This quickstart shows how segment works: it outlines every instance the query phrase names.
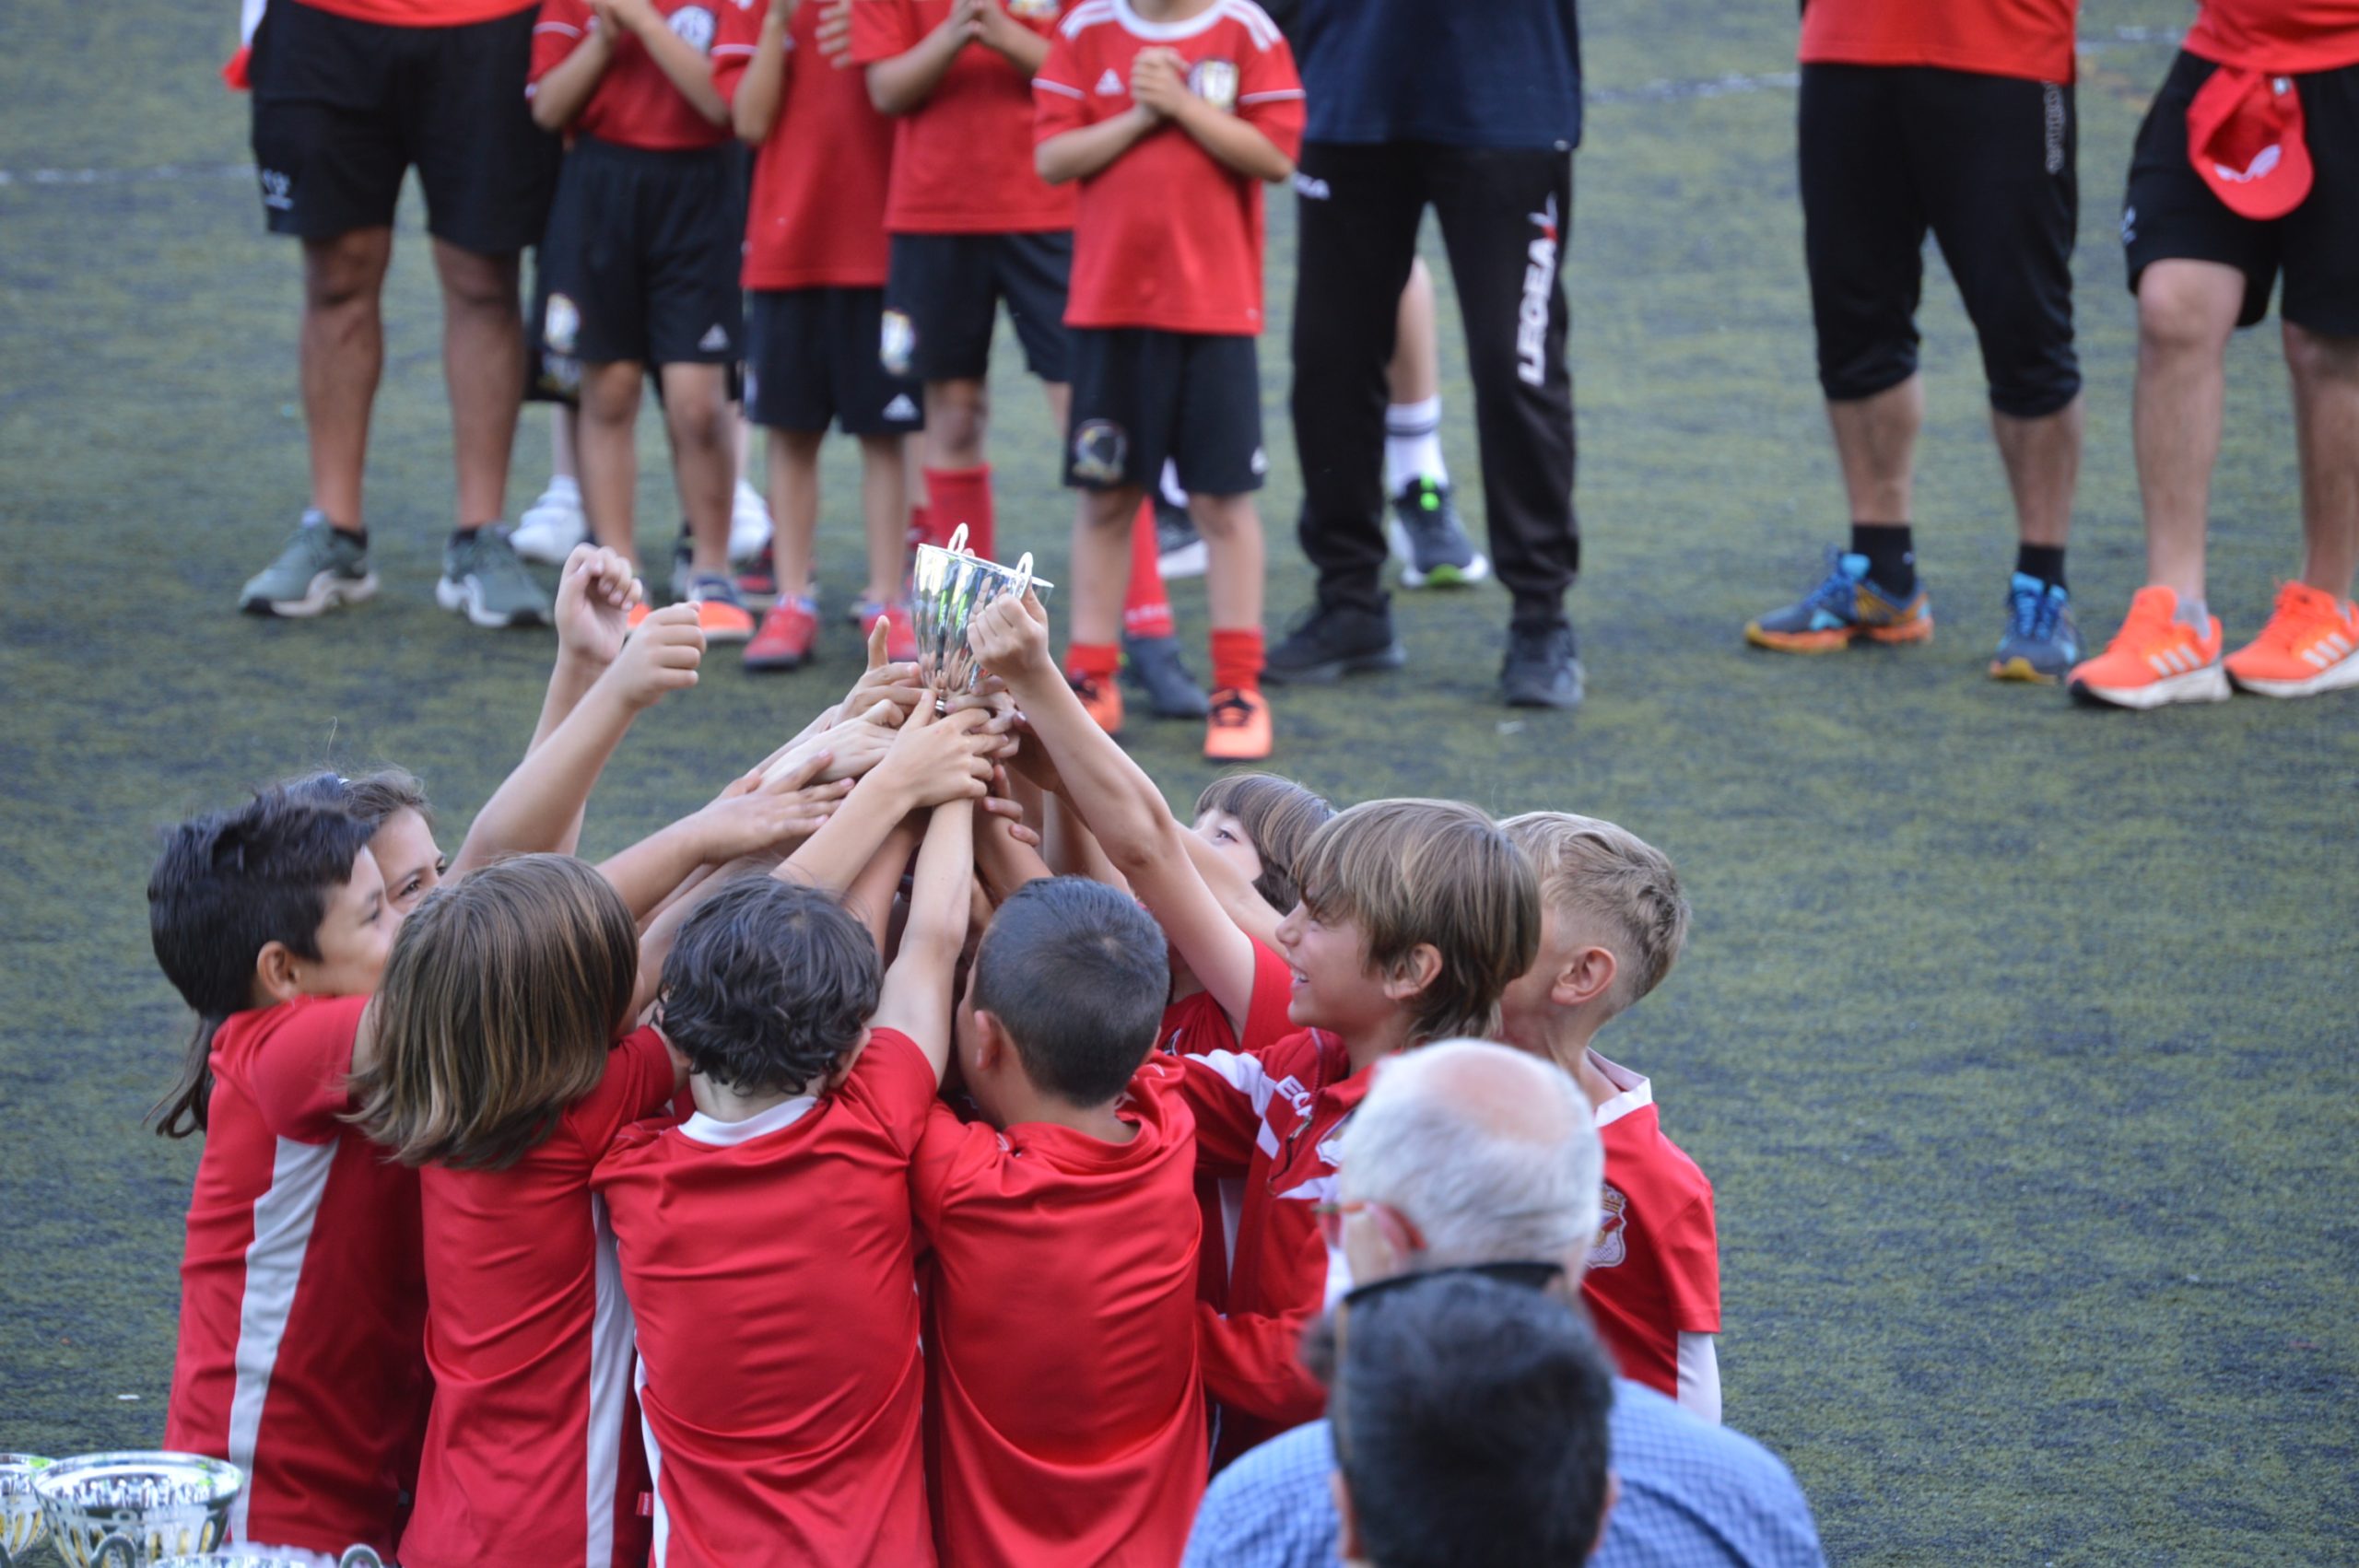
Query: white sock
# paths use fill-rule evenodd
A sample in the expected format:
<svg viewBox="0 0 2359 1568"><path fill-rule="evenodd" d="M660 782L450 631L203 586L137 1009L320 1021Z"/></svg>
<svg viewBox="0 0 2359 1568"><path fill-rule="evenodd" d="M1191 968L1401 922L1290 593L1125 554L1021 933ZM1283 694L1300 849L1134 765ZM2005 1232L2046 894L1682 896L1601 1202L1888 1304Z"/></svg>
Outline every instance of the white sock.
<svg viewBox="0 0 2359 1568"><path fill-rule="evenodd" d="M2177 597L2175 618L2177 622L2189 627L2200 637L2208 637L2210 633L2210 620L2207 603L2204 599L2181 595Z"/></svg>
<svg viewBox="0 0 2359 1568"><path fill-rule="evenodd" d="M573 475L557 474L551 475L544 497L570 498L578 501L580 493L577 478Z"/></svg>
<svg viewBox="0 0 2359 1568"><path fill-rule="evenodd" d="M1422 478L1445 486L1449 481L1440 442L1441 400L1438 395L1418 402L1393 404L1386 411L1385 474L1387 493L1396 495L1412 483Z"/></svg>
<svg viewBox="0 0 2359 1568"><path fill-rule="evenodd" d="M1180 484L1175 463L1168 457L1160 474L1159 486L1162 497L1167 504L1185 509L1188 504L1188 495Z"/></svg>

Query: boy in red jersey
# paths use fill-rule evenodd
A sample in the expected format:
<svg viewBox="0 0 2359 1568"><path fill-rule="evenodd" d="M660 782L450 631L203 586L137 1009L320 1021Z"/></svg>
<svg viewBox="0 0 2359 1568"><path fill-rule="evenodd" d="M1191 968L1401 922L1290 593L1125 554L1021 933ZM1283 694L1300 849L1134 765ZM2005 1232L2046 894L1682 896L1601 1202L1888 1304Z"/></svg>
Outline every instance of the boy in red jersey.
<svg viewBox="0 0 2359 1568"><path fill-rule="evenodd" d="M729 532L735 479L727 369L740 355L739 248L743 238L741 193L727 147L729 111L712 79L711 53L719 47L750 53L751 42L719 43L715 0L542 0L528 89L537 123L572 136L540 252L546 301L539 329L544 351L581 364L577 457L584 505L600 543L635 559L636 426L642 378L651 367L660 379L680 502L692 535L687 572L674 581L675 596L694 603L709 640L745 642L755 628L729 574Z"/></svg>
<svg viewBox="0 0 2359 1568"><path fill-rule="evenodd" d="M1289 179L1304 126L1303 93L1284 38L1252 0L1085 0L1062 21L1050 55L1035 77L1039 170L1052 182L1081 181L1068 310L1074 391L1067 434L1066 483L1083 490L1074 541L1074 607L1067 673L1109 733L1121 729L1121 698L1114 685L1132 521L1169 456L1208 549L1214 684L1204 755L1215 762L1262 759L1273 745L1268 704L1261 694L1262 550L1260 519L1251 498L1264 470L1255 340L1262 325L1262 182Z"/></svg>
<svg viewBox="0 0 2359 1568"><path fill-rule="evenodd" d="M908 519L904 438L923 427L919 385L885 369L878 355L889 253L884 221L894 127L870 103L863 76L827 60L818 42L823 6L802 0L757 0L723 10L723 40L754 39L753 53L718 53L715 76L741 138L758 149L742 273L747 295L745 403L751 420L767 430L778 597L745 653L748 669L792 669L809 657L819 624L810 581L821 442L831 421L861 442L868 557L866 588L851 614L864 635L879 617L891 626L891 658L915 658L914 636L899 597Z"/></svg>
<svg viewBox="0 0 2359 1568"><path fill-rule="evenodd" d="M924 383L926 523L937 544L963 522L975 553L989 557L996 548L992 499L984 444L988 408L985 380L997 304L1005 299L1029 369L1043 381L1054 422L1064 425L1070 373L1063 318L1074 216L1073 195L1045 184L1032 167L1030 77L1046 57L1062 0L853 0L851 58L863 67L874 107L898 120L886 221L892 237L889 279L878 349L887 370Z"/></svg>
<svg viewBox="0 0 2359 1568"><path fill-rule="evenodd" d="M945 1562L1031 1568L1064 1563L1167 1567L1180 1558L1206 1477L1204 1410L1194 1330L1197 1236L1192 1119L1180 1095L1180 1066L1153 1052L1167 960L1162 934L1135 901L1102 883L1072 877L1032 881L999 907L976 954L971 989L956 1031L962 1077L984 1118L966 1124L937 1102L911 1170L918 1224L930 1244L928 1443L937 1546ZM1077 1392L1073 1401L1042 1396L1055 1387Z"/></svg>
<svg viewBox="0 0 2359 1568"><path fill-rule="evenodd" d="M770 876L727 886L686 919L663 972L662 1027L688 1063L697 1112L675 1129L646 1124L624 1135L593 1179L609 1208L638 1332L641 1402L655 1489L653 1561L658 1568L731 1568L745 1562L933 1563L920 1433L922 1381L909 1175L949 1053L951 972L967 933L973 805L966 798L936 805L926 833L898 955L880 982L874 941L834 895Z"/></svg>
<svg viewBox="0 0 2359 1568"><path fill-rule="evenodd" d="M276 789L243 807L184 822L170 835L147 886L153 945L160 966L200 1019L189 1071L158 1124L165 1135L206 1134L188 1217L178 1348L165 1434L167 1447L228 1458L247 1477L229 1517L230 1539L336 1552L357 1542L391 1555L414 1476L428 1395L422 1352L424 1297L417 1174L388 1164L362 1135L344 1123L357 1036L398 925L368 842L372 827L334 805Z"/></svg>
<svg viewBox="0 0 2359 1568"><path fill-rule="evenodd" d="M1561 1065L1579 1082L1592 1106L1605 1153L1602 1220L1582 1279L1582 1292L1602 1336L1626 1377L1656 1388L1707 1421L1719 1421L1720 1398L1714 1340L1720 1322L1717 1243L1711 1184L1684 1153L1662 1132L1649 1080L1600 1055L1590 1045L1599 1029L1658 987L1684 948L1689 914L1676 872L1663 854L1614 824L1564 813L1538 812L1508 820L1503 829L1532 860L1540 878L1543 922L1538 961L1508 988L1503 1004L1503 1041Z"/></svg>

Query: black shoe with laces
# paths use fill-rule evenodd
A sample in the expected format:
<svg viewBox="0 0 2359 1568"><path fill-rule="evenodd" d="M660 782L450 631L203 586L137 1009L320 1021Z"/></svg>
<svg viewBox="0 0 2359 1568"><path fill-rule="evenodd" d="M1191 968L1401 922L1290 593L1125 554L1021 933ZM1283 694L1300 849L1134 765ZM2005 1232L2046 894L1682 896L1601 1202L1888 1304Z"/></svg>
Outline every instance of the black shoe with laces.
<svg viewBox="0 0 2359 1568"><path fill-rule="evenodd" d="M1121 677L1126 683L1144 691L1153 712L1159 717L1202 719L1211 711L1207 695L1185 666L1175 637L1133 637L1125 634L1121 645L1124 657Z"/></svg>
<svg viewBox="0 0 2359 1568"><path fill-rule="evenodd" d="M1579 707L1584 696L1584 678L1571 626L1561 622L1550 626L1511 627L1501 675L1501 694L1508 706L1567 709Z"/></svg>
<svg viewBox="0 0 2359 1568"><path fill-rule="evenodd" d="M1329 685L1346 673L1387 671L1402 668L1406 662L1405 649L1394 635L1388 612L1325 606L1316 605L1297 621L1287 637L1268 651L1262 679L1273 684Z"/></svg>

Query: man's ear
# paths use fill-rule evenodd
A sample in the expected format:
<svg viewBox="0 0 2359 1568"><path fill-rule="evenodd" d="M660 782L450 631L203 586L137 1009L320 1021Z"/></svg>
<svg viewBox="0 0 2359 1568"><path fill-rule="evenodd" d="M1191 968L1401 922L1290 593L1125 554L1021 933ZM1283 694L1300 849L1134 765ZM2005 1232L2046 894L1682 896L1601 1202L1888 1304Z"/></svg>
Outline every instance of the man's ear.
<svg viewBox="0 0 2359 1568"><path fill-rule="evenodd" d="M1420 943L1408 954L1384 980L1383 989L1388 1000L1404 1004L1421 994L1438 978L1443 963L1437 947L1429 943Z"/></svg>
<svg viewBox="0 0 2359 1568"><path fill-rule="evenodd" d="M267 1005L288 1001L302 995L299 959L285 942L275 940L264 944L256 956L253 989L257 1005Z"/></svg>
<svg viewBox="0 0 2359 1568"><path fill-rule="evenodd" d="M1555 1006L1568 1008L1588 1004L1607 994L1618 974L1618 960L1611 950L1592 944L1577 950L1560 967L1551 986L1550 1000Z"/></svg>
<svg viewBox="0 0 2359 1568"><path fill-rule="evenodd" d="M1338 1468L1329 1473L1331 1490L1338 1518L1337 1556L1347 1563L1358 1562L1361 1555L1356 1512L1345 1478Z"/></svg>

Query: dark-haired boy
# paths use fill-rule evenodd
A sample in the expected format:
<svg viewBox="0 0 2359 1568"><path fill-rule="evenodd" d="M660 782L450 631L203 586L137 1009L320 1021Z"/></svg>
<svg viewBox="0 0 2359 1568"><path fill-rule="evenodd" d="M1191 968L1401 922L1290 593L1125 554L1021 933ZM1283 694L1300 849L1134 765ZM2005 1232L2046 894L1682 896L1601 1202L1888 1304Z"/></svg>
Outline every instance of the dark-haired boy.
<svg viewBox="0 0 2359 1568"><path fill-rule="evenodd" d="M593 1185L608 1205L637 1329L649 1463L655 1482L653 1560L666 1568L734 1568L745 1562L932 1564L920 1431L922 1387L909 1175L949 1053L951 972L965 938L971 876L972 803L961 800L935 807L921 852L899 954L882 977L872 935L834 894L773 877L745 880L718 892L683 922L663 974L661 1025L687 1063L697 1112L676 1127L633 1129L600 1164Z"/></svg>
<svg viewBox="0 0 2359 1568"><path fill-rule="evenodd" d="M158 1110L165 1136L205 1135L188 1214L178 1346L165 1434L167 1447L229 1459L247 1476L229 1517L231 1538L334 1551L358 1541L390 1553L415 1471L428 1399L422 1345L425 1304L417 1173L384 1162L363 1136L344 1123L357 1036L398 925L368 842L373 828L332 804L272 789L242 807L186 821L169 834L147 886L152 943L159 965L200 1021L180 1085Z"/></svg>
<svg viewBox="0 0 2359 1568"><path fill-rule="evenodd" d="M968 1125L937 1104L911 1171L916 1216L933 1248L927 1348L932 1368L928 1432L937 1544L945 1562L1027 1568L1055 1563L1168 1565L1180 1557L1206 1478L1204 1412L1195 1342L1197 1214L1191 1117L1179 1096L1180 1065L1153 1052L1168 975L1163 934L1135 901L1099 883L1070 877L1032 881L1001 905L977 952L970 991L957 1022L961 1073L984 1118Z"/></svg>

